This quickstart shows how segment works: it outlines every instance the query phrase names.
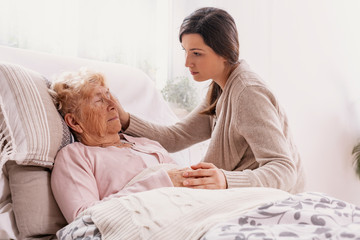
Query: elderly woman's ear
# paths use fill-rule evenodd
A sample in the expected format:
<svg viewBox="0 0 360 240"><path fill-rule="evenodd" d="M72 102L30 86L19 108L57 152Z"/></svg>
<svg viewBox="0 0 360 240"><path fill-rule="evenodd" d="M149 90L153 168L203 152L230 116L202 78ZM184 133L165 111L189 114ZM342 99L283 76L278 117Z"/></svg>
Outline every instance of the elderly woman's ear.
<svg viewBox="0 0 360 240"><path fill-rule="evenodd" d="M72 113L67 113L64 117L64 119L67 125L74 131L78 133L83 133L83 130L78 121L77 121Z"/></svg>

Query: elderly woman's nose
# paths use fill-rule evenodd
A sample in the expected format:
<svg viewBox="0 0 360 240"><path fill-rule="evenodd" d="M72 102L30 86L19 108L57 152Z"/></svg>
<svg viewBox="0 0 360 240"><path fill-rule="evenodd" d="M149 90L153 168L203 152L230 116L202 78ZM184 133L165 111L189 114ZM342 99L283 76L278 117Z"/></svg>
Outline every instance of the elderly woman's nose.
<svg viewBox="0 0 360 240"><path fill-rule="evenodd" d="M112 99L108 98L106 98L106 103L107 101L109 110L115 109L116 104Z"/></svg>

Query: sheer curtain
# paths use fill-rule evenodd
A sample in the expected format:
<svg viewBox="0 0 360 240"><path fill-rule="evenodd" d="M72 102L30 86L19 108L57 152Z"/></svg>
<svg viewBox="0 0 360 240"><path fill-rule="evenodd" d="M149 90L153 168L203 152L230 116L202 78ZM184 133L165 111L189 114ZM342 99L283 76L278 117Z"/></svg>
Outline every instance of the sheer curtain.
<svg viewBox="0 0 360 240"><path fill-rule="evenodd" d="M0 0L0 44L54 53L128 64L142 69L154 80L159 89L163 88L167 80L179 77L191 77L184 65L184 54L178 39L178 31L183 18L199 7L210 6L219 7L228 11L236 21L239 32L241 57L266 81L276 94L288 114L291 127L308 175L308 189L325 192L360 205L360 194L355 194L360 187L360 183L352 167L351 150L360 137L360 33L359 29L360 17L360 1L356 0L219 0L100 0ZM197 84L202 93L206 91L206 86ZM196 162L200 160L201 154L194 156Z"/></svg>
<svg viewBox="0 0 360 240"><path fill-rule="evenodd" d="M242 57L247 59L265 79L272 80L275 73L273 66L278 61L291 65L288 61L276 58L281 55L294 53L290 60L296 59L300 61L313 58L306 55L319 56L333 62L337 59L336 65L345 69L347 86L352 98L356 98L359 87L353 73L359 71L355 60L360 57L358 24L360 17L357 13L360 7L360 2L356 0L341 1L337 0L295 0L291 1L281 0L223 0L135 0L131 1L121 0L30 0L0 0L0 44L10 46L64 55L74 56L128 64L141 68L158 82L159 88L162 88L166 79L189 74L184 67L183 54L178 38L178 31L183 18L199 7L212 6L223 8L234 16L239 30Z"/></svg>
<svg viewBox="0 0 360 240"><path fill-rule="evenodd" d="M0 0L0 44L63 55L73 56L120 63L131 65L142 69L155 81L163 82L167 77L169 10L171 3L165 0L136 0L132 1L120 0L63 0L59 1L37 0Z"/></svg>

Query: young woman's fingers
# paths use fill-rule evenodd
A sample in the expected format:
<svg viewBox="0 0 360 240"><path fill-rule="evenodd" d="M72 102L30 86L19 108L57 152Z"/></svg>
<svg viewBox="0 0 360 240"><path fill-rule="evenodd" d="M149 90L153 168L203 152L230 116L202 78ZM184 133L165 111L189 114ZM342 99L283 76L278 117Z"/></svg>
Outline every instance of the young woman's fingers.
<svg viewBox="0 0 360 240"><path fill-rule="evenodd" d="M216 189L226 189L227 187L227 182L225 176L221 170L216 168L214 169L200 169L192 171L186 171L183 175L186 180L182 182L185 187L193 187L206 188L207 190L208 186L206 185L214 185ZM191 175L191 177L188 176Z"/></svg>
<svg viewBox="0 0 360 240"><path fill-rule="evenodd" d="M213 164L211 163L201 162L195 165L192 165L191 168L195 170L200 168L207 169L211 168L215 168L217 167Z"/></svg>
<svg viewBox="0 0 360 240"><path fill-rule="evenodd" d="M215 182L214 178L210 177L205 177L201 178L193 178L187 179L183 181L183 185L186 187L203 186L203 185L214 184Z"/></svg>
<svg viewBox="0 0 360 240"><path fill-rule="evenodd" d="M198 169L196 170L192 170L184 171L183 173L183 177L189 177L193 178L200 177L206 177L214 175L215 169Z"/></svg>

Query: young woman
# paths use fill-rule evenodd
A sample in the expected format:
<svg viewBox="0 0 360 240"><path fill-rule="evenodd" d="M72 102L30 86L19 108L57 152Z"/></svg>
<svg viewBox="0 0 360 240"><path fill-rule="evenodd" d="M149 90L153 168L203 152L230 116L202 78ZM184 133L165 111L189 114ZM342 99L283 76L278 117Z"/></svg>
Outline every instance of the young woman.
<svg viewBox="0 0 360 240"><path fill-rule="evenodd" d="M135 116L128 113L120 106L119 112L123 131L135 136L143 136L157 141L170 152L178 151L199 142L211 138L207 151L201 162L191 167L193 169L182 173L186 179L182 183L185 187L219 189L239 187L265 187L278 188L293 193L302 191L304 186L304 175L301 161L289 130L287 118L277 99L262 80L254 73L250 69L244 60L239 60L239 45L237 28L233 19L226 11L215 8L200 8L184 19L180 29L179 38L185 53L185 65L191 73L195 81L211 81L206 100L201 104L184 119L173 126L160 126L142 120Z"/></svg>

